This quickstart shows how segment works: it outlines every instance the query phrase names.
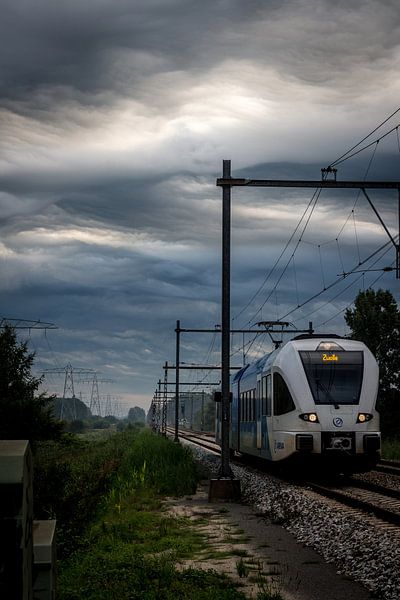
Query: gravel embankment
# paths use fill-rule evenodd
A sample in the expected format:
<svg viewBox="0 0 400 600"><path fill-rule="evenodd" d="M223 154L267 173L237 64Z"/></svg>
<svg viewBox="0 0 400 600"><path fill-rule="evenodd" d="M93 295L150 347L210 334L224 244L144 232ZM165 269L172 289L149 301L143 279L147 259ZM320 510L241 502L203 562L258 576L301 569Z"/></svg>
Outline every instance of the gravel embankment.
<svg viewBox="0 0 400 600"><path fill-rule="evenodd" d="M354 478L368 483L372 483L386 487L391 489L398 490L399 488L399 478L395 475L374 471L370 471L372 472L366 473L353 475ZM399 596L400 599L400 593Z"/></svg>
<svg viewBox="0 0 400 600"><path fill-rule="evenodd" d="M244 467L233 465L234 474L241 480L243 500L254 506L255 510L275 522L280 524L294 535L299 542L312 547L328 562L334 563L339 573L347 575L360 582L374 593L375 597L384 600L400 600L400 537L373 525L368 517L358 516L331 506L327 501L316 499L306 490L284 482L270 475L256 473ZM202 450L197 450L200 460L213 472L219 464L219 458Z"/></svg>

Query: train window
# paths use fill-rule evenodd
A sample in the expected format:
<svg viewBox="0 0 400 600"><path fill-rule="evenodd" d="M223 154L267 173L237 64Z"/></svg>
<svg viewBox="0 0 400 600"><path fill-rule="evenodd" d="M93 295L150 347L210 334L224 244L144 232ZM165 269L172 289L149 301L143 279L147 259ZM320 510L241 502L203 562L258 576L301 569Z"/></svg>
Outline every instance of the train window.
<svg viewBox="0 0 400 600"><path fill-rule="evenodd" d="M268 416L271 416L272 412L272 400L271 379L271 375L267 375L266 378L266 413L264 413Z"/></svg>
<svg viewBox="0 0 400 600"><path fill-rule="evenodd" d="M271 410L272 406L271 387L271 375L267 375L262 378L262 414L267 416L271 416L272 412Z"/></svg>
<svg viewBox="0 0 400 600"><path fill-rule="evenodd" d="M279 373L274 373L273 378L274 387L273 385L274 411L274 415L282 415L295 410L295 405L289 390L286 383L283 378Z"/></svg>
<svg viewBox="0 0 400 600"><path fill-rule="evenodd" d="M262 414L265 415L266 413L266 377L263 377L262 380Z"/></svg>
<svg viewBox="0 0 400 600"><path fill-rule="evenodd" d="M311 352L301 351L300 355L307 378L314 400L316 404L358 404L360 395L363 375L363 353L358 351L338 351L330 352L309 351Z"/></svg>
<svg viewBox="0 0 400 600"><path fill-rule="evenodd" d="M249 410L248 421L252 421L253 419L253 397L252 390L250 390L249 393Z"/></svg>

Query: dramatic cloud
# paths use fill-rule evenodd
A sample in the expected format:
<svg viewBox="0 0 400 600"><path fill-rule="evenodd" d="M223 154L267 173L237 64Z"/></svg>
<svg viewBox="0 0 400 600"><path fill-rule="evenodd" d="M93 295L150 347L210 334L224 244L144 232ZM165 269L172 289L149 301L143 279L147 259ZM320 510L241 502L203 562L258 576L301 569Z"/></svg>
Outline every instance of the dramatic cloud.
<svg viewBox="0 0 400 600"><path fill-rule="evenodd" d="M174 361L174 329L177 318L187 327L214 327L220 320L221 191L214 186L225 158L231 158L234 175L259 178L321 178L320 171L396 110L400 91L400 15L396 1L269 0L194 2L179 0L94 0L87 4L73 0L62 4L39 0L32 6L24 0L3 0L0 30L0 220L1 316L54 321L60 329L53 333L31 332L31 342L37 350L38 370L65 364L96 369L115 381L106 392L120 397L125 411L135 403L148 406L164 360ZM287 317L303 328L311 319L323 329L343 329L343 310L364 285L384 286L398 294L398 283L391 272L356 273L341 281L338 274L350 271L389 240L363 195L323 191L311 215L311 207L298 224L312 197L313 189L234 189L232 219L232 311L236 327L265 318ZM396 131L351 161L339 165L338 178L398 179L399 139ZM188 334L183 341L184 361L218 360L218 340ZM396 193L370 192L392 235L397 235ZM373 256L366 266L376 269L393 264L394 250L389 245ZM372 137L369 142L400 123L399 113ZM302 308L297 307L335 281L339 282ZM274 272L268 275L294 231L293 237ZM258 342L249 350L249 357L266 349ZM235 361L243 339L234 338ZM87 387L80 392L87 399Z"/></svg>

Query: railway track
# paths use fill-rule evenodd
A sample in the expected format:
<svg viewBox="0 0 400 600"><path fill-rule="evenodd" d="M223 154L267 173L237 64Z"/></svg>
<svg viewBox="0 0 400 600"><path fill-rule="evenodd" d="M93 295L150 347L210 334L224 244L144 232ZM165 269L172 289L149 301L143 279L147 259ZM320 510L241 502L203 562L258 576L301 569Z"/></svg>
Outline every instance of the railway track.
<svg viewBox="0 0 400 600"><path fill-rule="evenodd" d="M358 480L348 477L339 479L333 483L310 481L304 481L303 485L311 489L318 494L336 501L343 505L351 507L373 515L390 524L400 526L400 489L386 488L385 486L363 480ZM220 447L203 433L191 431L180 431L180 437L216 454L220 454ZM382 461L376 470L382 472L400 474L400 467L393 461ZM169 428L168 433L173 434L173 430Z"/></svg>
<svg viewBox="0 0 400 600"><path fill-rule="evenodd" d="M179 430L179 437L193 443L214 453L220 455L220 446L211 440L210 436L206 436L206 434L189 431L185 431ZM167 427L167 434L174 435L174 430Z"/></svg>
<svg viewBox="0 0 400 600"><path fill-rule="evenodd" d="M314 491L326 497L330 498L350 507L355 508L374 515L388 523L398 526L400 525L400 491L386 488L365 482L359 482L353 479L350 483L331 484L309 481L304 483Z"/></svg>
<svg viewBox="0 0 400 600"><path fill-rule="evenodd" d="M374 470L379 472L391 474L395 475L400 476L400 462L398 461L390 460L386 460L382 459L378 464Z"/></svg>

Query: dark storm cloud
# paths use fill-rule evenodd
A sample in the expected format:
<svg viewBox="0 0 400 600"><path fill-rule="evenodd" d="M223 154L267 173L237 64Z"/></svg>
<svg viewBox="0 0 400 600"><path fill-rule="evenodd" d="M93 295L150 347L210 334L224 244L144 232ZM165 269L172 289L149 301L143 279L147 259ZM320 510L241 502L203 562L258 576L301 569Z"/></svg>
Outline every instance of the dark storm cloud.
<svg viewBox="0 0 400 600"><path fill-rule="evenodd" d="M320 170L395 109L399 92L399 13L396 2L304 0L298 1L171 0L66 2L2 0L0 32L0 222L1 314L54 321L61 329L51 335L53 352L38 338L40 361L51 367L55 354L60 362L95 368L115 377L128 403L147 404L163 361L174 359L174 326L178 317L185 326L208 327L220 321L221 193L215 186L223 158L232 158L233 174L246 177L320 179ZM281 316L328 282L384 242L385 235L365 202L357 201L356 214L340 234L343 266L334 241L352 210L356 197L351 194L323 194L296 255L296 267L290 264L275 294L273 289L294 247L290 247L274 274L240 318L249 320L264 301L263 318ZM233 196L232 312L236 315L260 286L298 222L312 194L298 190L235 190ZM370 165L373 150L339 167L339 178L396 179L399 161L396 135L381 143ZM322 298L292 315L303 325L309 311L319 307L321 321L354 299L358 283L326 307ZM190 337L182 342L187 362L207 353L208 341ZM391 231L397 221L392 198L383 194L375 199ZM320 266L318 244L323 247Z"/></svg>
<svg viewBox="0 0 400 600"><path fill-rule="evenodd" d="M40 0L33 6L22 0L2 3L2 44L1 65L3 96L14 97L22 91L40 86L70 86L78 90L94 92L113 88L118 80L121 86L139 83L142 77L165 70L190 69L194 67L206 68L230 58L243 60L255 58L266 65L279 65L292 76L315 82L327 81L332 76L343 76L351 65L379 67L398 45L399 14L396 1L386 0L380 3L357 0L333 3L318 0L277 2L209 0L200 4L193 1L137 1L119 0L112 2L97 0L84 4L75 0L62 4ZM321 59L326 67L321 70ZM124 61L129 52L129 61Z"/></svg>

